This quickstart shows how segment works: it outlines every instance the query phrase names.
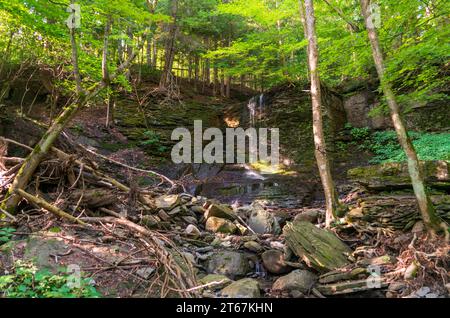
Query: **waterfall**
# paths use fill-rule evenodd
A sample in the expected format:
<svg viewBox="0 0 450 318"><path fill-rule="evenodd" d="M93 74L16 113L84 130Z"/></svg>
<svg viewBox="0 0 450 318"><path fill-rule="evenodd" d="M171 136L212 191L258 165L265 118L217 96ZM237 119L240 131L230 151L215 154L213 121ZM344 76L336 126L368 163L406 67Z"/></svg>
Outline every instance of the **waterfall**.
<svg viewBox="0 0 450 318"><path fill-rule="evenodd" d="M251 127L254 127L256 123L256 114L257 102L255 97L252 97L249 102L247 106L250 116L250 123Z"/></svg>
<svg viewBox="0 0 450 318"><path fill-rule="evenodd" d="M264 94L260 94L262 95L252 97L249 101L247 107L249 111L249 118L251 127L255 126L257 121L261 121L262 118L264 113L265 103L265 98Z"/></svg>
<svg viewBox="0 0 450 318"><path fill-rule="evenodd" d="M264 108L264 94L261 94L259 97L259 118L261 121L262 117Z"/></svg>

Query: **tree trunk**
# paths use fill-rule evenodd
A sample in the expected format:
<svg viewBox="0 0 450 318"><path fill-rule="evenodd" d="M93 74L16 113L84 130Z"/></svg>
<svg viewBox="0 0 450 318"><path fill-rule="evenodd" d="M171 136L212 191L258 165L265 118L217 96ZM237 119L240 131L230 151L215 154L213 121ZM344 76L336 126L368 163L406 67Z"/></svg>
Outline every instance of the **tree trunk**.
<svg viewBox="0 0 450 318"><path fill-rule="evenodd" d="M165 58L164 69L161 77L159 86L160 90L165 90L170 83L171 78L170 74L172 71L173 64L175 52L175 41L177 30L177 22L178 4L178 0L171 0L171 15L173 20L169 26L169 36L166 45Z"/></svg>
<svg viewBox="0 0 450 318"><path fill-rule="evenodd" d="M112 18L108 17L105 27L104 36L103 50L102 59L102 78L104 83L106 83L107 87L108 88L110 84L110 78L108 66L108 47L109 37L111 26L111 19ZM110 124L111 102L111 98L109 90L107 93L107 109L106 120L105 124L106 128L109 128Z"/></svg>
<svg viewBox="0 0 450 318"><path fill-rule="evenodd" d="M369 6L371 0L361 0L361 7L372 49L373 57L376 68L381 84L381 86L391 112L391 116L399 142L407 157L408 169L415 195L417 199L423 221L429 232L437 232L440 228L440 220L430 199L425 186L422 172L420 168L418 157L414 147L409 137L404 123L400 113L400 109L391 85L385 78L385 71L384 60L376 29L373 24Z"/></svg>
<svg viewBox="0 0 450 318"><path fill-rule="evenodd" d="M322 183L326 201L326 222L328 227L337 216L339 205L338 196L334 184L326 151L326 145L324 135L321 102L321 91L319 73L317 68L318 64L318 48L315 27L315 21L313 0L305 0L306 23L309 47L308 48L308 58L311 81L311 92L313 115L313 130L315 146L315 155Z"/></svg>
<svg viewBox="0 0 450 318"><path fill-rule="evenodd" d="M229 98L231 97L231 88L232 78L231 76L227 76L226 79L226 97Z"/></svg>

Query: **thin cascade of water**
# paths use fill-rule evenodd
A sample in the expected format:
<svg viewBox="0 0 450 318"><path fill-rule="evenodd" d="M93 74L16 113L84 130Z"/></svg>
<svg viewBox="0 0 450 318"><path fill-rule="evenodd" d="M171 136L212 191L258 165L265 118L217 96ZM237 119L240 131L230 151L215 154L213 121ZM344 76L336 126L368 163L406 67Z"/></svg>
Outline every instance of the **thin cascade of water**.
<svg viewBox="0 0 450 318"><path fill-rule="evenodd" d="M256 114L257 102L255 97L252 97L249 102L247 106L250 116L250 123L251 127L254 127L256 123Z"/></svg>
<svg viewBox="0 0 450 318"><path fill-rule="evenodd" d="M247 105L248 111L249 109L250 123L251 127L253 127L256 125L257 121L261 121L262 118L264 113L265 103L265 98L264 94L260 94L259 96L255 96L250 99Z"/></svg>

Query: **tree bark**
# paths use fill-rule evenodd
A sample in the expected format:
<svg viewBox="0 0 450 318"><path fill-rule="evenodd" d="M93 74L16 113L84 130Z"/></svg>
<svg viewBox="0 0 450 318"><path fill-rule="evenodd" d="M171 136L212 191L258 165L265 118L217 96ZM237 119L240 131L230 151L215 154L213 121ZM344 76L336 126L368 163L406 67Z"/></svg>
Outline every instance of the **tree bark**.
<svg viewBox="0 0 450 318"><path fill-rule="evenodd" d="M171 79L170 74L172 71L173 64L175 51L175 41L177 30L177 22L178 4L178 0L171 0L170 5L171 3L171 16L173 20L169 26L169 36L166 44L165 59L164 68L163 72L161 76L159 87L160 90L166 90L168 85L170 84Z"/></svg>
<svg viewBox="0 0 450 318"><path fill-rule="evenodd" d="M384 60L377 32L373 24L371 14L369 8L370 4L370 0L361 0L361 8L372 49L373 58L380 81L382 89L390 109L392 119L399 142L407 157L408 169L415 195L417 199L423 221L429 232L436 233L440 228L440 220L430 199L425 186L424 181L423 174L420 168L419 162L416 151L409 137L403 120L401 116L400 108L397 103L395 94L390 83L385 78L385 69Z"/></svg>
<svg viewBox="0 0 450 318"><path fill-rule="evenodd" d="M104 36L103 50L102 59L102 79L104 83L106 83L107 89L110 85L110 78L108 64L108 53L109 37L111 26L111 19L109 16L108 18L105 25ZM111 103L112 105L110 93L108 90L107 95L107 109L106 120L105 125L108 129L110 125Z"/></svg>
<svg viewBox="0 0 450 318"><path fill-rule="evenodd" d="M337 216L337 211L339 207L339 202L331 172L330 164L327 156L325 139L324 134L321 101L321 94L320 79L318 69L318 48L315 27L315 21L313 0L305 0L305 5L306 25L308 41L308 62L310 71L311 83L311 92L313 115L313 130L315 146L315 155L320 175L326 201L326 224L328 227Z"/></svg>

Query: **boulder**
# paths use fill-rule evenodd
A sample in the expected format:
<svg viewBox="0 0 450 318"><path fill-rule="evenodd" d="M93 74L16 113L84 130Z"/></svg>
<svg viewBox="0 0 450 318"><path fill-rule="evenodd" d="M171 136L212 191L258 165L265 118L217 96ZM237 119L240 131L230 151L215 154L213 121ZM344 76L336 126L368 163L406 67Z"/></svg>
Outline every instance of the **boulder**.
<svg viewBox="0 0 450 318"><path fill-rule="evenodd" d="M161 209L168 211L166 210L171 210L180 204L180 197L177 195L162 195L164 196L157 197L155 200L155 205L158 210Z"/></svg>
<svg viewBox="0 0 450 318"><path fill-rule="evenodd" d="M36 266L40 269L45 268L52 270L57 270L57 268L60 264L56 263L54 255L63 255L67 253L70 248L61 240L50 238L30 237L27 241L25 247L24 255L24 259L33 261Z"/></svg>
<svg viewBox="0 0 450 318"><path fill-rule="evenodd" d="M191 224L190 224L186 227L185 232L185 233L194 238L199 238L197 237L201 236L201 232L195 225Z"/></svg>
<svg viewBox="0 0 450 318"><path fill-rule="evenodd" d="M267 271L274 274L284 274L290 271L291 267L285 264L284 259L284 253L278 250L269 250L265 252L264 252L261 257L262 257L263 264Z"/></svg>
<svg viewBox="0 0 450 318"><path fill-rule="evenodd" d="M308 293L315 284L318 278L315 274L305 270L295 270L289 274L281 277L276 280L273 285L272 288L273 291L281 291L290 292L295 290L304 293Z"/></svg>
<svg viewBox="0 0 450 318"><path fill-rule="evenodd" d="M247 222L248 226L256 233L261 234L280 234L280 227L278 222L274 216L269 212L264 209L261 205L255 204L249 218Z"/></svg>
<svg viewBox="0 0 450 318"><path fill-rule="evenodd" d="M249 241L244 243L243 247L253 252L257 253L262 251L263 249L263 248L258 242L254 241Z"/></svg>
<svg viewBox="0 0 450 318"><path fill-rule="evenodd" d="M412 187L407 165L406 163L384 163L386 164L375 165L364 167L360 167L349 170L347 174L350 179L359 183L372 190L376 190L381 191L386 190L408 188ZM427 185L432 187L444 189L450 189L450 164L445 161L423 161L420 163Z"/></svg>
<svg viewBox="0 0 450 318"><path fill-rule="evenodd" d="M351 249L345 244L333 233L319 228L308 222L293 222L286 225L283 230L287 245L292 251L310 267L322 272L328 272L345 266L351 263L347 258L351 253Z"/></svg>
<svg viewBox="0 0 450 318"><path fill-rule="evenodd" d="M231 284L227 287L222 290L221 293L222 296L228 298L257 298L261 297L259 283L254 279L249 278L245 278L235 282Z"/></svg>
<svg viewBox="0 0 450 318"><path fill-rule="evenodd" d="M309 222L314 224L318 223L319 216L320 217L323 213L323 212L319 210L307 210L295 216L294 221L302 221Z"/></svg>
<svg viewBox="0 0 450 318"><path fill-rule="evenodd" d="M236 225L234 224L230 221L226 219L215 217L211 217L207 219L206 225L206 229L213 232L218 233L216 232L220 233L233 234L237 229Z"/></svg>
<svg viewBox="0 0 450 318"><path fill-rule="evenodd" d="M210 205L207 209L204 216L207 220L211 217L223 218L228 220L233 221L237 218L235 214L231 208L225 205L219 204L210 204Z"/></svg>
<svg viewBox="0 0 450 318"><path fill-rule="evenodd" d="M154 228L158 226L161 221L158 216L152 215L144 215L141 220L142 224L143 224L149 228Z"/></svg>
<svg viewBox="0 0 450 318"><path fill-rule="evenodd" d="M209 259L206 266L208 273L213 274L218 274L225 275L230 278L233 279L237 277L244 277L251 269L248 261L244 253L233 251L220 251L213 254Z"/></svg>

